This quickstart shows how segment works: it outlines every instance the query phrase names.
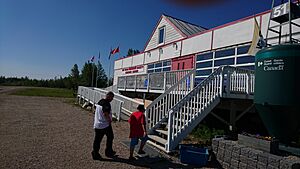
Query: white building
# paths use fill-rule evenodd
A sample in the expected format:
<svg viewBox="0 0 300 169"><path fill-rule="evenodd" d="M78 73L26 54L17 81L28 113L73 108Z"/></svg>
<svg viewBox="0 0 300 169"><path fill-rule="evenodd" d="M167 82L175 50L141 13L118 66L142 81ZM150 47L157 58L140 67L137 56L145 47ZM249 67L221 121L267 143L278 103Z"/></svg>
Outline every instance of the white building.
<svg viewBox="0 0 300 169"><path fill-rule="evenodd" d="M147 73L171 71L178 70L186 70L196 68L197 71L195 80L196 84L198 83L220 66L227 65L254 70L255 57L248 54L248 50L252 41L255 24L255 19L260 27L262 35L266 38L267 29L270 15L270 11L266 11L261 13L234 21L208 30L202 27L166 15L162 15L158 22L145 46L144 51L139 54L116 60L114 64L114 85L118 85L119 81L123 81L118 77L129 77L133 75L147 74ZM270 43L276 42L276 33L270 32L269 31ZM299 27L294 27L293 31L297 38L300 36L300 32ZM287 35L288 33L287 25L283 28L282 35ZM274 25L275 21L271 21L270 26ZM288 36L282 39L288 41ZM299 24L300 20L294 21Z"/></svg>

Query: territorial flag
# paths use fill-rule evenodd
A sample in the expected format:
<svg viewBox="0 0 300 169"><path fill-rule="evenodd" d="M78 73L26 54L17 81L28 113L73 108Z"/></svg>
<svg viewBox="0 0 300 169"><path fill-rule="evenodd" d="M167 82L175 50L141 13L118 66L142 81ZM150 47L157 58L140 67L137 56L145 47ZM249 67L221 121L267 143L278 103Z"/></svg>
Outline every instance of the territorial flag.
<svg viewBox="0 0 300 169"><path fill-rule="evenodd" d="M112 55L120 52L119 49L119 47L116 48L112 50L111 50L110 54Z"/></svg>
<svg viewBox="0 0 300 169"><path fill-rule="evenodd" d="M256 53L262 48L266 46L264 39L261 32L260 28L256 19L257 18L253 18L255 19L254 25L254 29L252 42L250 47L248 51L248 54L254 56L255 56Z"/></svg>
<svg viewBox="0 0 300 169"><path fill-rule="evenodd" d="M92 56L90 60L92 62L94 62L95 56Z"/></svg>

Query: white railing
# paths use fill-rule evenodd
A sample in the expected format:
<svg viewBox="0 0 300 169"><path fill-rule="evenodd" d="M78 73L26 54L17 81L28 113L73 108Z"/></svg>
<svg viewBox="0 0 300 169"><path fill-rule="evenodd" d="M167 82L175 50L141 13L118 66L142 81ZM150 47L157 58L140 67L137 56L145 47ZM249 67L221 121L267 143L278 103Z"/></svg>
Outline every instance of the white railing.
<svg viewBox="0 0 300 169"><path fill-rule="evenodd" d="M123 102L122 107L122 112L128 115L129 115L133 112L137 110L137 106L141 104L142 105L144 105L144 103L133 99L122 95L117 93L114 93L114 99L115 99L119 100ZM97 88L94 88L94 90L96 90L102 93L104 94L102 95L107 95L105 94L109 91Z"/></svg>
<svg viewBox="0 0 300 169"><path fill-rule="evenodd" d="M212 73L209 77L205 79L191 91L174 106L168 111L169 116L168 121L168 138L166 146L166 151L168 152L175 148L182 139L186 137L199 122L220 102L220 98L225 96L228 97L234 96L235 98L237 94L248 95L253 94L254 90L254 72L252 71L226 66L220 67Z"/></svg>
<svg viewBox="0 0 300 169"><path fill-rule="evenodd" d="M87 87L79 86L77 95L78 97L83 99L87 101L93 105L94 106L98 103L100 99L105 98L106 95L107 94L100 91L94 90L95 89L91 87ZM111 103L111 105L112 113L113 117L117 118L117 120L120 120L120 116L122 108L123 101L114 98Z"/></svg>
<svg viewBox="0 0 300 169"><path fill-rule="evenodd" d="M134 90L143 90L148 92L152 90L159 91L165 91L169 88L175 84L183 77L188 73L191 71L189 70L175 70L177 71L163 72L154 73L135 75L119 77L118 78L118 83L117 85L118 89L131 91Z"/></svg>
<svg viewBox="0 0 300 169"><path fill-rule="evenodd" d="M146 109L146 115L148 124L147 125L148 129L150 129L150 132L154 130L159 124L160 121L168 117L168 111L177 103L188 93L194 88L194 84L195 70L193 70L188 73L184 75L182 74L174 76L177 78L169 78L171 79L170 84L174 83L175 84L170 87L162 94L151 103Z"/></svg>
<svg viewBox="0 0 300 169"><path fill-rule="evenodd" d="M113 115L119 120L120 120L120 114L121 112L125 114L129 115L133 112L136 111L137 106L140 104L144 105L143 104L143 103L127 97L119 94L118 93L114 93L115 96L112 102L111 103ZM99 100L105 97L108 91L102 89L90 87L79 86L78 89L78 97L82 97L83 98L87 101L94 105L94 104L98 103Z"/></svg>

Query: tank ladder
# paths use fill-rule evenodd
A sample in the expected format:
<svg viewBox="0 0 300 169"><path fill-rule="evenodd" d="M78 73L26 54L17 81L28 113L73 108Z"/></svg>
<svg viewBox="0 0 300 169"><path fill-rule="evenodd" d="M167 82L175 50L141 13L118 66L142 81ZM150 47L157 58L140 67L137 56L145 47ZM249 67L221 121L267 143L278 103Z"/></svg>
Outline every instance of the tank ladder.
<svg viewBox="0 0 300 169"><path fill-rule="evenodd" d="M296 1L298 2L291 2L291 0L285 1L286 0L281 0L281 1L280 5L276 6L275 1L275 0L272 1L272 6L269 20L268 25L267 33L266 34L266 39L265 41L268 47L269 46L285 43L291 43L289 44L296 43L300 43L300 39L293 38L294 34L293 33L293 28L298 27L300 28L300 25L294 22L292 22L296 19L300 18L300 9L299 4L300 4L299 0ZM278 42L276 43L268 43L269 40L277 39L278 36ZM275 37L270 37L270 31L276 34ZM282 39L284 37L287 39L284 42ZM286 35L283 35L283 33L286 33Z"/></svg>

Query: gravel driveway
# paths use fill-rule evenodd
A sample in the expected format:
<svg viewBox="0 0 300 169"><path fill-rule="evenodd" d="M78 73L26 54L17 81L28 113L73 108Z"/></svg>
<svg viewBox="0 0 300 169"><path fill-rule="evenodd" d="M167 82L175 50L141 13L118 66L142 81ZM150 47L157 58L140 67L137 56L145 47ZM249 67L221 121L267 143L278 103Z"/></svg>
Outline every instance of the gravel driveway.
<svg viewBox="0 0 300 169"><path fill-rule="evenodd" d="M94 132L92 128L93 120L93 113L82 109L78 106L73 105L66 103L64 99L43 97L34 97L7 95L12 91L17 89L9 87L0 87L0 168L10 168L14 169L19 168L35 168L39 169L44 168L76 168L80 169L85 168L119 168L117 169L126 168L184 168L186 167L169 160L164 160L154 163L146 159L138 160L134 162L128 162L127 158L129 153L128 147L124 146L121 142L128 139L128 126L127 122L114 122L113 127L115 136L114 143L114 148L118 156L116 159L110 159L108 158L103 161L95 161L91 159L91 154ZM101 153L104 158L103 151L106 139L103 139L101 147Z"/></svg>

